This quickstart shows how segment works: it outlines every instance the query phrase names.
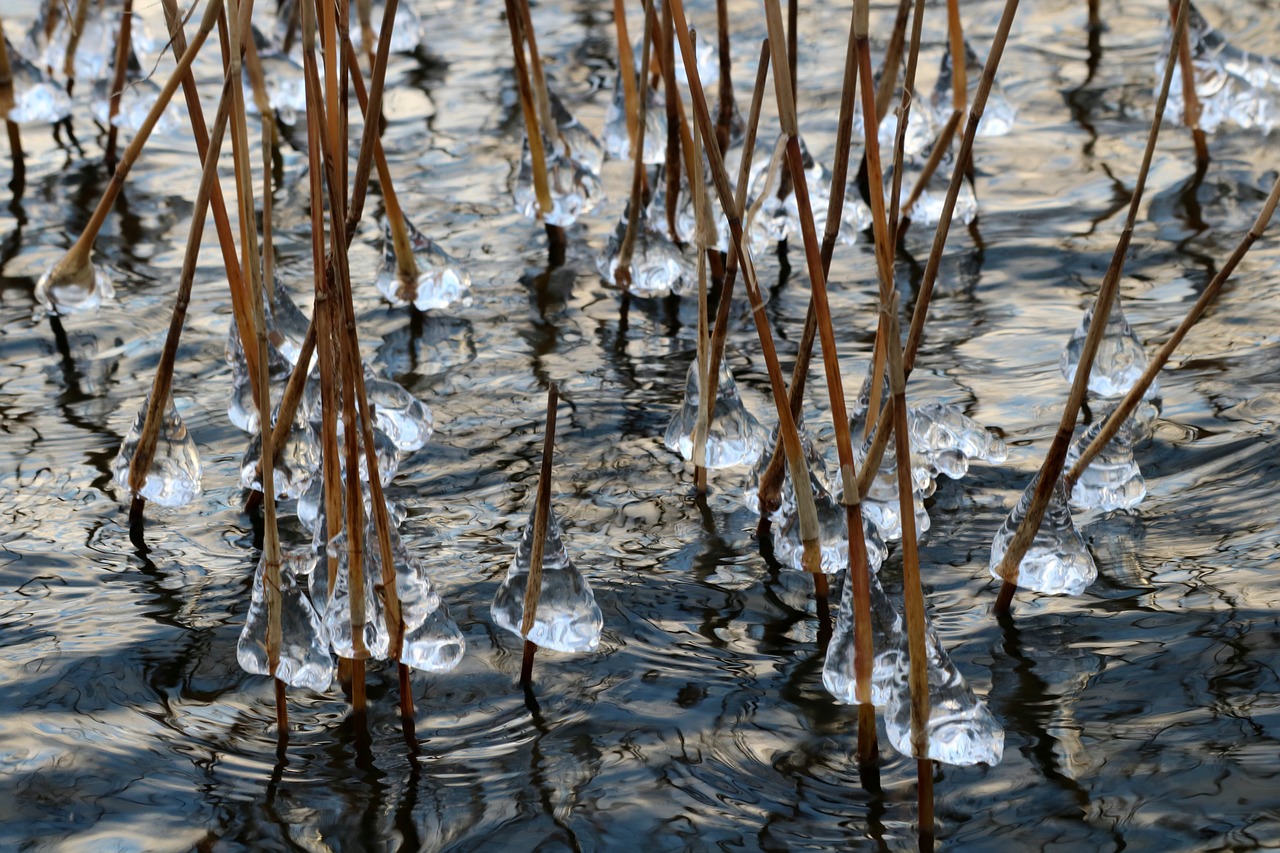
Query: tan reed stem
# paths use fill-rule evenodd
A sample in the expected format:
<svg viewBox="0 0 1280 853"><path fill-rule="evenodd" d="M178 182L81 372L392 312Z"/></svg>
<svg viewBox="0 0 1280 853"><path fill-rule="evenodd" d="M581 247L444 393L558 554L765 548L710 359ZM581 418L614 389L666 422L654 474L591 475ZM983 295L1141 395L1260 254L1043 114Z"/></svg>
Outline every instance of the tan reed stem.
<svg viewBox="0 0 1280 853"><path fill-rule="evenodd" d="M534 519L533 539L522 614L521 635L525 637L520 682L525 686L532 684L532 669L537 645L527 638L534 625L541 592L543 561L550 512L551 484L558 398L558 386L553 383L548 388L543 454L537 490Z"/></svg>
<svg viewBox="0 0 1280 853"><path fill-rule="evenodd" d="M1261 236L1273 215L1280 199L1280 178L1278 178L1255 221L1228 258L1226 262L1206 287L1167 341L1157 350L1143 374L1111 414L1098 435L1082 452L1079 459L1064 477L1064 486L1068 492L1098 454L1112 440L1122 424L1134 412L1157 375L1190 330L1219 295L1226 282L1252 246Z"/></svg>
<svg viewBox="0 0 1280 853"><path fill-rule="evenodd" d="M91 285L93 275L90 260L93 244L132 167L137 160L152 130L194 60L196 54L215 24L222 7L222 0L210 0L193 41L182 55L177 67L161 91L137 134L126 149L102 197L78 239L50 272L50 282Z"/></svg>
<svg viewBox="0 0 1280 853"><path fill-rule="evenodd" d="M923 10L923 0L916 0L912 26L912 32L902 95L897 114L892 165L893 178L890 193L889 228L895 250L901 238L902 228L900 216L900 206L903 171L905 158L905 140L914 98L915 82L922 36ZM946 140L936 144L934 148L949 148L951 136L944 133ZM923 182L917 184L917 193L925 186ZM954 123L958 123L959 115L954 112ZM937 153L939 161L942 155Z"/></svg>
<svg viewBox="0 0 1280 853"><path fill-rule="evenodd" d="M109 94L108 115L108 135L105 153L105 161L109 169L115 165L118 128L114 121L119 112L121 98L125 84L130 45L132 13L132 0L123 0L119 30L114 58L113 77Z"/></svg>
<svg viewBox="0 0 1280 853"><path fill-rule="evenodd" d="M708 229L714 234L714 223L709 223L705 186L699 181L692 181L691 186L696 223L697 274L698 282L697 367L700 393L697 417L692 438L692 453L695 466L695 489L698 494L705 495L707 490L706 457L706 445L714 399L709 393L711 382L708 373L710 366L710 332L706 266L706 253L714 248L714 237L708 237ZM695 124L693 128L693 141L692 152L693 166L690 175L702 174L702 153L703 139Z"/></svg>
<svg viewBox="0 0 1280 853"><path fill-rule="evenodd" d="M752 315L760 341L779 418L779 430L783 438L796 492L800 537L804 551L803 567L810 572L821 572L816 509L795 421L787 404L787 390L774 345L750 252L744 238L741 219L718 147L708 148L708 158L719 201L727 220L741 275L752 305ZM679 38L694 111L702 133L708 136L714 131L698 71L681 0L670 0L675 24L675 35Z"/></svg>
<svg viewBox="0 0 1280 853"><path fill-rule="evenodd" d="M881 78L876 90L876 106L877 124L882 123L889 110L897 78L905 37L905 29L912 0L899 0L894 25L881 68Z"/></svg>
<svg viewBox="0 0 1280 853"><path fill-rule="evenodd" d="M960 15L959 0L947 0L949 49L951 61L952 79L952 100L953 110L963 113L967 106L967 54Z"/></svg>
<svg viewBox="0 0 1280 853"><path fill-rule="evenodd" d="M716 125L716 140L722 154L727 151L731 141L731 128L735 107L734 93L732 81L732 65L727 0L716 0L717 18L719 79L718 84L718 113Z"/></svg>
<svg viewBox="0 0 1280 853"><path fill-rule="evenodd" d="M635 97L637 112L633 115L628 113L629 123L633 120L635 125L631 138L633 166L629 212L626 230L620 247L615 278L625 292L629 292L632 275L631 266L640 222L643 218L645 170L643 154L646 132L646 119L648 96L647 80L643 70L649 66L655 20L652 0L643 0L644 17L640 85L644 87L645 97ZM625 83L628 79L632 81L631 90L634 97L635 88L634 60L621 71ZM620 37L626 34L623 28Z"/></svg>
<svg viewBox="0 0 1280 853"><path fill-rule="evenodd" d="M79 42L87 20L89 0L79 0L70 26L64 59L63 72L69 81L69 88L75 77L75 56L78 50Z"/></svg>
<svg viewBox="0 0 1280 853"><path fill-rule="evenodd" d="M664 0L661 34L657 39L660 47L658 53L664 90L668 133L664 171L666 183L665 210L669 233L673 241L679 241L676 225L679 197L681 170L681 147L679 114L682 104L675 77L674 28L670 0ZM694 182L692 172L689 176L689 184Z"/></svg>
<svg viewBox="0 0 1280 853"><path fill-rule="evenodd" d="M552 255L563 251L564 239L563 229L545 222L545 216L553 210L554 205L550 191L539 111L535 99L524 51L524 35L522 31L520 12L517 8L517 0L506 0L507 18L512 41L516 80L526 127L526 133L530 149L533 185L540 209L540 216L546 228Z"/></svg>
<svg viewBox="0 0 1280 853"><path fill-rule="evenodd" d="M629 142L633 147L637 145L638 128L643 126L643 117L644 103L648 98L640 99L637 88L635 59L629 36L624 4L624 0L613 0L613 9L618 48L620 78L623 89L625 116ZM640 76L643 85L646 63L642 61ZM646 5L646 19L648 14Z"/></svg>
<svg viewBox="0 0 1280 853"><path fill-rule="evenodd" d="M1175 66L1179 43L1186 37L1189 0L1180 0L1177 21L1143 158L1136 180L1125 225L1095 301L1093 312L1094 320L1090 325L1073 383L1054 439L1039 472L1039 480L1026 515L1008 544L1006 552L997 569L997 574L1004 579L993 612L1007 613L1016 588L1020 564L1039 528L1056 484L1061 474L1080 408L1084 401L1093 362L1105 330L1119 284L1159 133Z"/></svg>
<svg viewBox="0 0 1280 853"><path fill-rule="evenodd" d="M212 187L217 179L217 162L229 114L232 82L229 76L225 83L197 193L193 209L193 216L170 325L152 385L148 408L139 442L130 468L129 485L134 497L133 515L140 513L143 500L141 495L156 449L161 424L167 410L178 346L188 307Z"/></svg>
<svg viewBox="0 0 1280 853"><path fill-rule="evenodd" d="M532 19L529 0L515 0L523 33L529 52L529 63L532 73L534 93L541 125L550 133L558 134L558 130L551 112L549 90L545 77L536 40L536 34Z"/></svg>
<svg viewBox="0 0 1280 853"><path fill-rule="evenodd" d="M8 119L9 112L14 107L12 71L3 29L3 19L0 17L0 114L4 115L13 164L13 184L15 188L23 183L25 174L24 156L19 125L15 122Z"/></svg>
<svg viewBox="0 0 1280 853"><path fill-rule="evenodd" d="M1178 53L1178 63L1180 68L1184 110L1183 121L1191 135L1196 155L1197 168L1204 169L1208 165L1210 158L1206 136L1199 123L1201 112L1201 105L1195 85L1195 72L1192 58L1190 40L1185 37L1179 46ZM1177 5L1176 0L1170 0L1169 7L1172 22L1176 25Z"/></svg>

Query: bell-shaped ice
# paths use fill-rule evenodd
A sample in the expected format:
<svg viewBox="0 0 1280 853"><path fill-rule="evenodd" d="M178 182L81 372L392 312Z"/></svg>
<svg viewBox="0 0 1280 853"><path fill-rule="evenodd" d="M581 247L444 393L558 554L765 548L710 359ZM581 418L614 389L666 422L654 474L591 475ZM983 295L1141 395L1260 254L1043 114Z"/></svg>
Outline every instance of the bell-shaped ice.
<svg viewBox="0 0 1280 853"><path fill-rule="evenodd" d="M1078 595L1097 578L1096 566L1071 517L1064 486L1060 479L1054 485L1051 499L1036 535L1019 565L1017 585L1021 588L1047 594ZM991 575L998 580L1004 580L997 572L1013 535L1029 510L1039 478L1038 473L1025 491L1011 513L996 532L993 540L989 564Z"/></svg>
<svg viewBox="0 0 1280 853"><path fill-rule="evenodd" d="M491 611L495 624L544 648L565 652L591 651L599 645L603 621L602 614L588 582L571 561L563 544L560 524L553 510L548 508L549 515L543 555L541 590L533 625L527 636L522 631L525 598L530 568L534 534L534 518L532 513L523 532L507 576L495 595Z"/></svg>
<svg viewBox="0 0 1280 853"><path fill-rule="evenodd" d="M72 104L70 96L36 66L10 50L11 71L13 90L13 105L4 118L19 124L28 123L57 123L71 114Z"/></svg>
<svg viewBox="0 0 1280 853"><path fill-rule="evenodd" d="M384 601L377 589L383 584L377 562L370 552L378 549L377 541L367 535L363 543L363 586L359 591L363 605L364 623L360 626L352 626L353 604L350 577L350 554L348 533L344 530L328 541L327 554L338 561L337 577L329 594L324 612L324 623L333 649L340 657L357 658L354 636L362 638L365 653L358 657L365 658L385 659L388 653L389 636L385 618ZM314 575L325 574L323 565Z"/></svg>
<svg viewBox="0 0 1280 853"><path fill-rule="evenodd" d="M276 346L291 364L296 364L310 327L310 321L296 304L283 281L276 277L265 315L269 340L272 345ZM238 336L234 345L239 346Z"/></svg>
<svg viewBox="0 0 1280 853"><path fill-rule="evenodd" d="M871 630L873 650L871 682L871 702L878 707L889 704L899 661L905 655L906 641L902 618L885 592L877 574L873 573L869 576L870 592ZM823 685L839 704L857 704L855 657L855 614L852 582L846 576L840 606L823 665Z"/></svg>
<svg viewBox="0 0 1280 853"><path fill-rule="evenodd" d="M457 304L465 304L471 285L471 276L458 260L447 253L435 242L416 229L412 224L405 220L414 262L417 268L417 277L406 280L400 276L390 226L383 221L383 260L375 281L376 288L388 302L397 307L409 305L420 311L447 308Z"/></svg>
<svg viewBox="0 0 1280 853"><path fill-rule="evenodd" d="M631 161L633 157L627 123L627 115L623 85L620 73L615 80L615 85L609 106L606 111L603 144L605 152L609 157L620 160ZM667 137L665 102L660 89L649 88L649 100L645 112L645 131L643 161L645 165L657 165L664 162Z"/></svg>
<svg viewBox="0 0 1280 853"><path fill-rule="evenodd" d="M195 499L201 492L202 465L194 442L174 404L170 395L166 402L151 462L139 497L162 506L174 507L186 505ZM130 468L137 452L150 402L149 394L138 412L112 464L113 480L119 488L128 492Z"/></svg>
<svg viewBox="0 0 1280 853"><path fill-rule="evenodd" d="M993 80L977 131L978 137L995 137L1009 134L1016 117L1016 108L1005 93L998 80ZM949 46L943 56L940 69L930 101L934 120L939 127L946 123L952 113L953 63ZM971 105L984 69L984 64L966 40L964 45L966 74L968 89L966 102ZM956 132L963 132L963 122ZM967 112L962 118L962 122L968 119Z"/></svg>
<svg viewBox="0 0 1280 853"><path fill-rule="evenodd" d="M880 465L872 480L863 504L863 513L879 530L881 536L887 541L899 541L902 537L902 523L899 496L897 459L892 439L881 458ZM935 483L924 460L913 452L912 466L913 505L917 539L930 529L931 522L923 500L933 494ZM869 440L854 450L855 461L860 471L866 465L866 455L871 444Z"/></svg>
<svg viewBox="0 0 1280 853"><path fill-rule="evenodd" d="M1134 447L1140 439L1139 430L1133 419L1129 417L1116 434L1086 468L1072 488L1070 504L1080 509L1098 509L1106 511L1136 507L1146 495L1145 481L1134 458ZM1065 464L1068 469L1074 466L1085 449L1100 433L1107 419L1100 419L1081 432L1069 448Z"/></svg>
<svg viewBox="0 0 1280 853"><path fill-rule="evenodd" d="M604 158L604 147L598 139L568 111L562 100L553 92L547 92L552 118L556 126L556 134L553 142L557 154L562 158L573 161L598 178L601 172Z"/></svg>
<svg viewBox="0 0 1280 853"><path fill-rule="evenodd" d="M281 627L281 645L279 661L274 672L270 668L267 647L269 616L264 590L265 554L255 573L249 611L237 645L237 660L242 669L251 674L274 676L292 687L303 687L319 692L326 690L332 681L334 666L328 647L329 642L321 618L298 583L287 556L280 570Z"/></svg>
<svg viewBox="0 0 1280 853"><path fill-rule="evenodd" d="M923 726L926 754L918 755L913 747L910 690L909 684L910 650L904 639L885 711L886 732L892 744L902 755L963 766L981 763L991 765L999 763L1003 755L1004 731L992 715L984 701L976 697L946 652L931 625L926 624L927 677L929 698L929 715Z"/></svg>
<svg viewBox="0 0 1280 853"><path fill-rule="evenodd" d="M739 465L752 465L763 451L764 429L747 410L740 396L726 359L722 357L719 367L715 401L711 413L711 422L706 439L703 466L709 469L717 469ZM694 434L698 422L701 391L696 358L687 370L685 399L667 427L664 440L666 447L698 465L699 460L695 459Z"/></svg>
<svg viewBox="0 0 1280 853"><path fill-rule="evenodd" d="M377 428L386 434L400 452L407 453L415 451L425 446L433 431L434 420L430 408L401 385L366 365L364 378L367 398L373 408Z"/></svg>
<svg viewBox="0 0 1280 853"><path fill-rule="evenodd" d="M232 370L231 391L228 406L228 416L233 425L248 433L256 433L259 428L259 418L248 368L237 325L233 319L228 335L225 353L226 359ZM272 410L277 410L293 369L293 364L280 348L269 340L267 344L269 381Z"/></svg>
<svg viewBox="0 0 1280 853"><path fill-rule="evenodd" d="M397 588L405 634L399 661L416 669L432 672L444 672L452 670L461 661L466 645L464 636L451 616L447 605L437 594L422 562L406 553L396 564ZM393 533L393 541L398 540L398 534Z"/></svg>
<svg viewBox="0 0 1280 853"><path fill-rule="evenodd" d="M685 293L697 287L696 270L676 244L659 228L653 227L647 215L637 224L626 288L631 295L642 298L663 298L673 293ZM610 285L620 285L619 276L620 256L628 225L630 207L629 202L623 215L601 254L597 258L597 268L603 280Z"/></svg>
<svg viewBox="0 0 1280 853"><path fill-rule="evenodd" d="M55 276L56 265L48 269L37 282L34 295L37 302L48 315L66 315L94 310L104 302L114 299L114 289L107 274L93 264L89 264L70 276Z"/></svg>
<svg viewBox="0 0 1280 853"><path fill-rule="evenodd" d="M273 484L277 499L293 499L302 496L308 489L321 464L321 450L318 436L310 423L295 416L282 446L276 449L273 470ZM240 485L243 489L261 492L263 488L260 465L262 452L261 431L252 437L241 461Z"/></svg>
<svg viewBox="0 0 1280 853"><path fill-rule="evenodd" d="M532 156L526 138L519 168L513 188L513 198L517 210L529 219L538 219L540 215L546 224L563 227L571 226L581 216L593 210L604 199L604 189L597 175L585 166L572 159L561 156L551 142L544 138L544 153L552 205L551 211L541 211L534 184Z"/></svg>
<svg viewBox="0 0 1280 853"><path fill-rule="evenodd" d="M1117 397L1126 394L1142 375L1148 364L1146 350L1126 320L1117 294L1112 303L1111 310L1089 377L1088 389L1091 394L1102 397ZM1073 383L1096 308L1096 301L1084 314L1079 325L1068 342L1060 359L1060 369L1068 382ZM1160 397L1158 380L1153 382L1143 396L1145 400L1154 400Z"/></svg>

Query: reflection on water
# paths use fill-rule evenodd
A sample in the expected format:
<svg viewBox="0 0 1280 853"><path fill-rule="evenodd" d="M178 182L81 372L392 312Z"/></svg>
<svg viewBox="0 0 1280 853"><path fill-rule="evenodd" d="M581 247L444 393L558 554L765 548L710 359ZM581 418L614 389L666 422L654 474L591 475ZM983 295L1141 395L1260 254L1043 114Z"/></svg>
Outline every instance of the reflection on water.
<svg viewBox="0 0 1280 853"><path fill-rule="evenodd" d="M908 848L915 845L915 765L883 748L879 785L857 772L855 710L835 703L822 685L823 648L809 580L765 563L741 498L749 476L739 468L713 474L706 503L695 501L685 463L661 445L695 349L696 310L689 299L624 300L594 269L619 212L612 201L571 228L565 265L548 269L543 233L509 207L509 179L521 156L521 124L509 64L494 53L509 37L494 4L419 0L427 47L392 59L393 99L384 142L407 216L470 271L472 303L421 315L389 309L372 284L382 258L376 193L351 249L365 356L432 408L436 433L406 458L387 495L407 511L401 535L424 560L469 649L453 673L415 675L417 750L400 735L395 669L371 665L369 732L354 730L338 693L292 692L290 749L277 756L270 683L235 664L259 552L237 482L246 439L225 417L232 370L221 357L231 318L216 246L204 246L174 381L176 403L204 463L204 493L189 509L150 509L143 543L131 542L110 466L158 364L197 181L185 131L158 135L107 222L94 259L110 270L117 297L90 314L35 319L35 282L83 225L106 183L99 130L79 112L59 127L24 125L25 175L0 207L0 562L0 849L605 850ZM957 406L1009 443L1007 463L973 465L962 482L940 478L921 552L933 624L959 671L1007 732L1001 765L936 770L938 837L945 846L1090 849L1233 849L1280 844L1275 755L1280 752L1275 502L1280 499L1277 248L1264 237L1161 378L1164 406L1151 438L1133 448L1150 493L1138 507L1075 516L1100 576L1081 598L1020 597L1014 621L992 621L986 547L1042 456L1066 395L1058 359L1110 258L1144 138L1164 3L1103 8L1104 27L1089 29L1085 4L1048 3L1022 9L1000 75L1018 119L998 144L979 139L974 186L982 212L969 228L953 228L911 394ZM1171 330L1253 218L1274 174L1274 140L1225 127L1209 139L1214 162L1196 176L1186 132L1166 127L1122 288L1126 322L1148 350ZM595 653L540 655L531 702L515 687L521 647L489 616L537 478L545 386L554 381L564 393L554 496L575 555L588 567L605 626ZM602 129L614 78L609 4L595 0L539 4L539 43L558 93L593 133ZM816 160L831 162L846 16L801 9L801 125ZM830 299L849 378L870 356L875 285L871 248L862 242L836 249ZM295 294L306 292L309 237L299 153L285 142L276 194L278 271ZM785 367L793 357L809 294L795 244L757 259ZM746 312L735 312L727 355L747 410L770 426L768 380ZM1271 7L1255 1L1202 10L1215 28L1255 54L1280 55ZM764 23L755 4L733 0L735 78L750 80ZM908 304L920 279L932 232L916 223L896 259ZM965 7L975 52L986 53L999 4L986 0ZM940 21L927 20L919 91L930 91L945 41ZM611 199L624 195L630 165L608 160L602 178ZM6 33L24 32L37 3L6 5ZM901 596L901 563L892 552L879 575L891 597ZM694 2L691 20L711 32L713 3ZM819 408L807 422L829 448L829 420ZM15 178L6 148L0 151L0 183Z"/></svg>

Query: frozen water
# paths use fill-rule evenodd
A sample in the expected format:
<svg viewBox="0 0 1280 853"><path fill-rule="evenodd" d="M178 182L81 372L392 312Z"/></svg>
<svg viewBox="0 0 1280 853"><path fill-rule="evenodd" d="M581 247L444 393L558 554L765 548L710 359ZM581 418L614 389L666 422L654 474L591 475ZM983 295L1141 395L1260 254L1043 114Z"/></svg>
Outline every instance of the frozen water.
<svg viewBox="0 0 1280 853"><path fill-rule="evenodd" d="M230 329L226 349L226 358L232 368L232 385L228 408L228 417L235 426L248 433L257 433L259 426L259 418L248 370L248 366L241 344L237 326L233 319ZM278 409L294 365L269 339L267 346L270 395L272 410Z"/></svg>
<svg viewBox="0 0 1280 853"><path fill-rule="evenodd" d="M110 111L110 83L104 79L94 86L95 95L90 105L94 119L104 126L109 123L123 130L136 134L146 120L160 93L160 87L148 80L141 80L128 83L121 92L119 110L115 117L108 122ZM151 131L156 135L180 134L189 124L181 98L170 101Z"/></svg>
<svg viewBox="0 0 1280 853"><path fill-rule="evenodd" d="M1081 509L1117 510L1135 508L1147 494L1145 481L1134 458L1134 445L1142 438L1133 418L1129 418L1120 428L1115 436L1087 467L1073 487L1070 500L1071 505ZM1107 420L1100 419L1081 432L1068 450L1066 466L1069 470L1079 459L1084 449L1099 435Z"/></svg>
<svg viewBox="0 0 1280 853"><path fill-rule="evenodd" d="M270 343L277 347L291 364L296 364L310 327L310 321L294 301L284 283L276 276L272 295L265 315ZM237 338L235 345L240 345ZM315 365L314 359L312 365L313 369Z"/></svg>
<svg viewBox="0 0 1280 853"><path fill-rule="evenodd" d="M56 265L49 268L38 281L35 290L35 300L46 313L54 315L66 315L94 310L104 302L114 299L114 289L107 275L97 266L90 264L72 277L55 281L53 275Z"/></svg>
<svg viewBox="0 0 1280 853"><path fill-rule="evenodd" d="M376 428L384 432L402 454L412 452L425 446L433 431L433 416L429 407L397 382L384 376L366 365L364 378L367 398L374 411Z"/></svg>
<svg viewBox="0 0 1280 853"><path fill-rule="evenodd" d="M1006 95L998 80L993 80L977 131L977 137L995 137L1009 134L1016 117L1016 108ZM953 110L952 93L953 79L953 64L949 46L943 56L939 73L930 102L934 120L939 128L947 122ZM971 106L979 84L984 65L967 41L964 45L967 86L967 103ZM962 121L967 121L968 115L967 111ZM957 133L964 131L962 124Z"/></svg>
<svg viewBox="0 0 1280 853"><path fill-rule="evenodd" d="M646 214L637 227L630 269L629 292L634 296L645 298L661 298L674 293L685 293L696 290L697 283L696 270L676 244L670 240L662 230L652 227ZM618 285L618 272L621 250L628 224L629 204L604 250L597 258L597 268L604 281L612 285Z"/></svg>
<svg viewBox="0 0 1280 853"><path fill-rule="evenodd" d="M7 114L7 119L19 123L52 123L60 121L70 115L72 107L71 97L65 91L34 65L11 51L10 54L14 104Z"/></svg>
<svg viewBox="0 0 1280 853"><path fill-rule="evenodd" d="M716 397L711 414L712 420L707 434L703 464L707 469L717 469L739 465L751 465L758 459L763 449L764 429L746 409L740 396L726 359L721 358ZM664 441L668 449L679 454L688 461L695 462L694 433L698 420L701 391L696 357L687 371L685 399L667 427Z"/></svg>
<svg viewBox="0 0 1280 853"><path fill-rule="evenodd" d="M947 654L931 625L926 625L927 676L929 699L929 715L924 727L927 755L917 755L912 743L911 700L909 684L910 649L904 638L884 715L887 734L892 745L903 755L929 759L951 765L998 764L1003 756L1004 731L991 714L984 701L976 697Z"/></svg>
<svg viewBox="0 0 1280 853"><path fill-rule="evenodd" d="M237 660L242 669L251 674L273 675L292 687L302 687L321 692L328 689L334 675L334 665L328 650L328 640L320 616L298 583L291 565L297 559L307 560L308 554L286 557L281 568L281 643L280 658L274 673L270 669L267 647L268 611L264 593L265 553L255 573L249 611L237 645Z"/></svg>
<svg viewBox="0 0 1280 853"><path fill-rule="evenodd" d="M908 408L908 425L912 452L925 460L935 474L945 474L953 479L959 479L967 473L969 461L975 459L997 464L1004 462L1008 454L1004 441L964 414L957 406L932 402Z"/></svg>
<svg viewBox="0 0 1280 853"><path fill-rule="evenodd" d="M324 612L324 622L333 650L341 657L356 658L352 621L352 603L349 566L350 561L348 532L344 530L330 540L327 547L329 556L338 559L338 572ZM365 621L360 633L367 655L360 656L384 660L388 655L389 637L385 619L384 602L377 589L382 583L377 560L371 552L377 552L377 541L366 535L363 552L363 598ZM325 574L319 570L314 575Z"/></svg>
<svg viewBox="0 0 1280 853"><path fill-rule="evenodd" d="M310 422L295 416L283 446L276 450L273 471L273 484L277 499L291 499L300 497L306 492L314 476L318 473L321 461L321 450L318 437ZM241 462L240 486L244 489L262 492L260 463L262 450L261 431L252 437Z"/></svg>
<svg viewBox="0 0 1280 853"><path fill-rule="evenodd" d="M539 219L540 213L547 224L563 227L571 226L580 216L593 210L604 198L603 186L595 173L573 160L560 156L550 141L544 139L545 159L553 208L542 215L533 182L533 165L528 143L526 138L519 168L513 188L513 197L517 210L530 219Z"/></svg>
<svg viewBox="0 0 1280 853"><path fill-rule="evenodd" d="M425 27L412 2L398 2L389 48L392 53L412 53L424 44ZM366 53L376 49L376 45L364 45L362 28L358 24L359 19L353 2L350 16L352 37L359 49ZM371 21L375 40L380 31L381 24L385 11L385 3L374 3L372 7Z"/></svg>
<svg viewBox="0 0 1280 853"><path fill-rule="evenodd" d="M1060 479L1054 486L1052 496L1040 526L1030 547L1020 563L1016 584L1021 588L1047 594L1080 595L1097 577L1096 566L1072 520L1064 487ZM1039 478L1038 473L994 536L989 564L990 573L996 580L1004 580L997 571L1016 529L1025 517L1030 506Z"/></svg>
<svg viewBox="0 0 1280 853"><path fill-rule="evenodd" d="M152 460L139 496L153 503L170 507L187 505L201 493L202 466L194 442L169 395L166 403ZM150 399L148 395L123 441L112 465L113 479L117 486L125 491L129 491L129 472L141 438Z"/></svg>
<svg viewBox="0 0 1280 853"><path fill-rule="evenodd" d="M873 573L869 576L870 590L871 630L873 649L871 688L871 702L878 707L889 704L899 661L905 654L906 642L902 618L885 592L877 575ZM851 580L846 576L840 606L823 665L823 685L840 704L857 704L855 658L855 615Z"/></svg>
<svg viewBox="0 0 1280 853"><path fill-rule="evenodd" d="M540 647L565 652L593 651L599 645L603 618L589 584L569 558L562 541L560 524L552 509L549 514L542 569L541 591L534 623L526 638ZM524 605L532 552L534 519L532 513L523 532L507 576L495 595L491 611L495 624L522 637Z"/></svg>
<svg viewBox="0 0 1280 853"><path fill-rule="evenodd" d="M398 307L412 304L419 311L447 308L459 304L468 304L471 278L460 262L405 220L413 256L419 274L415 281L404 281L399 276L393 241L389 225L383 221L383 260L375 281L376 288L389 303Z"/></svg>
<svg viewBox="0 0 1280 853"><path fill-rule="evenodd" d="M1115 397L1124 395L1140 379L1148 364L1148 357L1143 346L1125 318L1118 294L1116 294L1089 378L1088 389L1092 394L1102 397ZM1079 325L1068 342L1060 359L1060 369L1067 381L1073 383L1096 308L1096 301L1084 314ZM1160 397L1159 384L1156 379L1144 395L1144 400L1155 400Z"/></svg>
<svg viewBox="0 0 1280 853"><path fill-rule="evenodd" d="M552 118L557 128L557 136L553 141L556 152L561 158L574 162L598 178L602 168L604 157L604 149L600 141L592 134L570 113L561 100L554 92L547 92Z"/></svg>
<svg viewBox="0 0 1280 853"><path fill-rule="evenodd" d="M630 162L632 158L630 139L627 128L625 97L620 73L615 79L615 86L605 119L603 144L605 152L609 157ZM660 90L649 88L649 100L645 112L645 131L643 160L646 165L657 165L665 162L667 127L664 98Z"/></svg>

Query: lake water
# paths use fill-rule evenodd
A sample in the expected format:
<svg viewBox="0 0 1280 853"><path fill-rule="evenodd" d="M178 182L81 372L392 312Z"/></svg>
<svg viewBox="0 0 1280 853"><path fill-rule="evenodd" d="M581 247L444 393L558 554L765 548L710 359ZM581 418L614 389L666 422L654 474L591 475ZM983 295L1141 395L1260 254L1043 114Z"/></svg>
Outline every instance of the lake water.
<svg viewBox="0 0 1280 853"><path fill-rule="evenodd" d="M892 752L881 729L881 788L864 786L855 767L855 713L826 694L810 583L764 561L742 502L746 471L718 472L705 508L692 499L692 469L662 446L662 431L680 401L697 325L693 300L623 301L594 270L629 183L629 165L606 164L607 205L570 230L567 263L549 270L542 230L513 211L508 187L523 135L500 6L477 0L421 0L428 53L392 57L385 146L407 216L466 264L475 282L470 305L415 316L385 306L371 284L381 247L369 214L351 253L362 342L374 358L435 410L433 441L406 459L389 493L409 510L401 533L427 562L469 645L457 671L414 679L420 751L411 755L399 731L394 668L371 666L369 737L353 730L340 695L290 691L290 747L277 758L270 681L241 672L235 653L258 553L237 480L245 439L225 416L230 373L222 355L231 313L218 251L208 233L175 379L175 399L205 459L204 496L185 510L150 509L144 549L129 541L126 497L111 483L110 463L147 390L164 340L198 178L188 133L178 130L154 138L96 245L117 296L93 314L34 320L34 281L78 233L106 184L100 136L82 96L68 128L26 125L27 184L0 212L0 848L10 850L687 850L906 849L916 846L915 763ZM938 846L951 849L1232 850L1280 846L1280 524L1280 249L1266 236L1161 376L1164 404L1153 438L1137 449L1150 494L1135 512L1076 515L1101 577L1078 599L1019 594L1011 621L992 618L987 556L992 535L1044 456L1067 394L1058 356L1096 290L1118 237L1147 131L1167 10L1160 2L1110 4L1091 46L1084 3L1047 0L1020 9L999 77L1019 112L1011 134L976 144L977 221L953 229L910 395L957 404L1010 442L1009 460L939 484L922 553L928 608L953 660L1006 729L1005 759L998 766L936 769ZM1167 124L1153 166L1121 289L1127 316L1150 350L1163 341L1251 223L1277 172L1276 138L1224 126L1208 138L1213 161L1197 183L1188 133ZM547 383L563 390L553 492L569 549L594 586L606 625L597 653L538 656L535 713L518 688L519 642L493 625L489 609L534 494ZM554 86L587 127L600 132L614 76L611 5L603 0L547 0L533 12ZM817 159L831 162L848 11L810 3L800 14L800 124ZM835 253L831 300L848 384L860 382L874 333L875 269L866 239ZM303 155L286 143L276 199L278 268L295 291L310 284ZM797 245L759 259L770 319L788 370L810 292ZM1242 48L1280 56L1274 5L1252 0L1202 11ZM728 358L751 411L773 421L765 367L744 310L732 326ZM733 1L736 73L743 108L765 22L756 3ZM933 230L913 225L897 262L907 300L920 277ZM920 84L931 88L944 38L942 7L929 8ZM980 53L990 44L1000 4L965 3L966 26ZM36 14L33 0L5 3L5 31L16 40ZM695 2L689 13L703 34L714 31L714 3ZM902 589L896 554L882 572L892 596ZM198 71L210 99L220 72L204 59ZM892 10L873 11L873 31L885 36ZM808 419L830 442L824 403ZM157 5L142 4L153 35L162 32ZM285 540L303 537L287 516Z"/></svg>

